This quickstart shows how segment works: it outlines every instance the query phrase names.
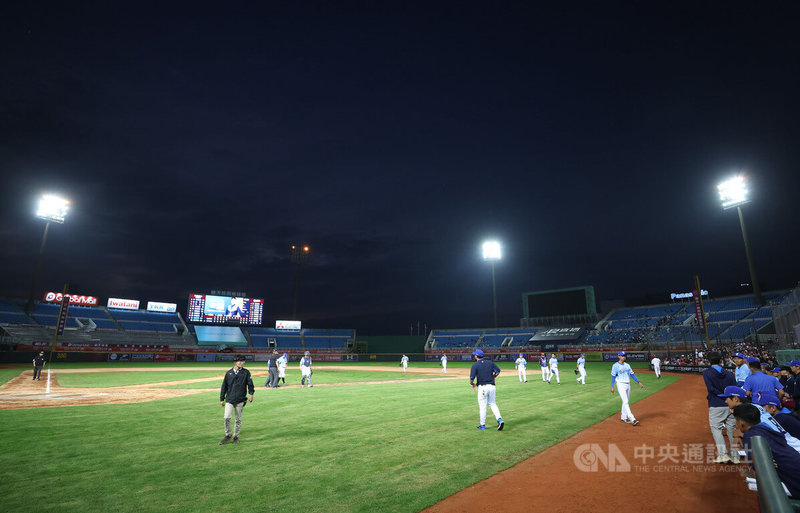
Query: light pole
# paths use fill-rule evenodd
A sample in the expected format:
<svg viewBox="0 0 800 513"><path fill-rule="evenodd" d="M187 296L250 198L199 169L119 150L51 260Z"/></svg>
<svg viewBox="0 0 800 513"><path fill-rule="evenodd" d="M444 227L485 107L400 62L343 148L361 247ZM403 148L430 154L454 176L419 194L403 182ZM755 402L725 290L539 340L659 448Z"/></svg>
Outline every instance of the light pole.
<svg viewBox="0 0 800 513"><path fill-rule="evenodd" d="M760 305L764 304L759 284L757 279L742 211L741 206L749 202L747 184L744 175L738 175L720 183L717 187L722 205L725 210L735 207L737 209L747 258L754 297L754 303Z"/></svg>
<svg viewBox="0 0 800 513"><path fill-rule="evenodd" d="M483 243L483 257L485 261L489 261L491 264L492 278L493 304L494 322L494 328L498 328L497 313L496 288L495 271L495 261L501 259L501 247L499 242L495 241L488 241Z"/></svg>
<svg viewBox="0 0 800 513"><path fill-rule="evenodd" d="M69 201L54 195L46 194L40 198L37 211L36 216L47 221L45 227L35 270L32 280L31 289L25 311L29 313L33 311L34 305L34 301L48 233L51 221L63 225L69 205Z"/></svg>
<svg viewBox="0 0 800 513"><path fill-rule="evenodd" d="M297 321L297 311L299 291L301 264L310 256L310 247L307 245L297 246L299 245L291 245L291 261L297 265L296 272L296 277L294 297L293 308L293 314L292 319Z"/></svg>

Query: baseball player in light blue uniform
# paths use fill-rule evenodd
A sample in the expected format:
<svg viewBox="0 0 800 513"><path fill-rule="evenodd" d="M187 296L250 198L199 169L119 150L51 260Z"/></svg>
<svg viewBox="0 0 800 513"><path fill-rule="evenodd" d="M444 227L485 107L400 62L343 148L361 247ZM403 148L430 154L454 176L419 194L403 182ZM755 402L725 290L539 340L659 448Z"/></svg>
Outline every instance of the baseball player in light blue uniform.
<svg viewBox="0 0 800 513"><path fill-rule="evenodd" d="M441 372L445 374L447 373L447 362L448 358L447 358L446 354L443 353L441 358L440 359L442 370Z"/></svg>
<svg viewBox="0 0 800 513"><path fill-rule="evenodd" d="M784 436L788 446L800 452L800 440L794 437L785 430L763 406L756 403L765 402L767 398L757 397L753 404L759 410L761 422L774 431ZM718 396L724 398L728 407L733 408L743 403L747 396L746 391L740 387L728 386L725 389L723 394L718 394Z"/></svg>
<svg viewBox="0 0 800 513"><path fill-rule="evenodd" d="M739 352L735 352L732 356L733 361L736 368L734 374L738 387L742 387L746 379L752 373L749 367L749 362L745 358L743 354Z"/></svg>
<svg viewBox="0 0 800 513"><path fill-rule="evenodd" d="M307 387L312 387L312 382L311 378L313 373L312 366L312 359L309 351L305 351L304 356L300 359L301 381L301 387L307 383Z"/></svg>
<svg viewBox="0 0 800 513"><path fill-rule="evenodd" d="M560 385L560 377L558 369L558 360L555 354L551 354L551 357L549 361L549 366L550 374L548 378L548 383L549 385L551 380L554 374L557 380L557 384Z"/></svg>
<svg viewBox="0 0 800 513"><path fill-rule="evenodd" d="M612 366L611 375L611 391L613 394L616 388L622 400L621 417L622 422L630 423L635 426L640 423L636 420L629 406L630 388L630 378L639 384L640 388L644 388L643 384L639 381L630 365L626 361L626 354L623 350L617 353L619 361Z"/></svg>
<svg viewBox="0 0 800 513"><path fill-rule="evenodd" d="M404 353L401 359L401 363L403 368L403 372L405 373L407 369L409 359L408 358Z"/></svg>
<svg viewBox="0 0 800 513"><path fill-rule="evenodd" d="M579 373L579 376L576 381L584 386L585 384L586 373L585 368L585 353L581 353L580 357L577 361L577 369Z"/></svg>
<svg viewBox="0 0 800 513"><path fill-rule="evenodd" d="M520 353L518 358L515 361L515 365L517 369L519 381L527 383L527 377L526 372L527 360L524 356L524 354Z"/></svg>
<svg viewBox="0 0 800 513"><path fill-rule="evenodd" d="M549 377L549 368L547 362L545 354L540 354L539 361L541 368L542 381L548 381Z"/></svg>

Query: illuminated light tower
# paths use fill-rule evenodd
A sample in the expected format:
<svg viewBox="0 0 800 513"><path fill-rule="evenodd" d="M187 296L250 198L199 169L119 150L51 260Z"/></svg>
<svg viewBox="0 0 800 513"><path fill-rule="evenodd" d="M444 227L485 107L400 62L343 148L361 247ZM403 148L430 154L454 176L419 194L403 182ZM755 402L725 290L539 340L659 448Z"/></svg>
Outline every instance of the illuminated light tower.
<svg viewBox="0 0 800 513"><path fill-rule="evenodd" d="M52 222L63 224L69 207L69 201L54 195L46 194L40 198L37 211L36 216L47 221L46 222L37 262L32 281L31 289L25 311L29 313L34 310L34 300L44 253L49 227Z"/></svg>
<svg viewBox="0 0 800 513"><path fill-rule="evenodd" d="M488 241L483 243L482 247L484 261L491 261L492 280L493 300L494 328L498 328L497 313L496 288L495 271L495 262L501 259L501 247L499 242L495 241Z"/></svg>
<svg viewBox="0 0 800 513"><path fill-rule="evenodd" d="M296 264L296 277L292 319L297 321L297 311L301 270L301 264L307 260L310 255L310 247L307 245L291 245L291 261Z"/></svg>
<svg viewBox="0 0 800 513"><path fill-rule="evenodd" d="M759 284L757 279L742 211L741 206L749 202L747 183L744 175L738 175L727 180L719 184L717 188L722 206L725 210L736 207L738 213L750 275L754 297L754 303L760 305L764 304Z"/></svg>

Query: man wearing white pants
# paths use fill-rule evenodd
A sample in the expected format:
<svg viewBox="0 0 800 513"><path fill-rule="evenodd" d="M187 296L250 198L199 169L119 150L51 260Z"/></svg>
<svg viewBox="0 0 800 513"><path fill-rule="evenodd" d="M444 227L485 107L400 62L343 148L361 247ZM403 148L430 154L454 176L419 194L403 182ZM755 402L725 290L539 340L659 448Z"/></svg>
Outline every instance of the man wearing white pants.
<svg viewBox="0 0 800 513"><path fill-rule="evenodd" d="M558 384L560 385L560 376L558 368L558 360L553 352L550 359L549 364L550 374L547 380L549 384L552 379L553 375L555 375Z"/></svg>
<svg viewBox="0 0 800 513"><path fill-rule="evenodd" d="M579 375L577 382L585 386L586 373L585 368L585 353L581 353L580 357L577 361L577 368Z"/></svg>
<svg viewBox="0 0 800 513"><path fill-rule="evenodd" d="M440 362L442 369L441 373L446 374L447 372L447 362L448 358L447 358L446 354L443 353L440 359Z"/></svg>
<svg viewBox="0 0 800 513"><path fill-rule="evenodd" d="M617 353L619 361L612 366L611 374L612 378L611 387L611 392L614 393L615 385L622 401L621 414L621 422L630 423L635 426L640 423L636 420L629 406L630 390L630 378L638 383L640 388L644 388L643 384L638 380L629 364L626 361L626 354L623 350Z"/></svg>
<svg viewBox="0 0 800 513"><path fill-rule="evenodd" d="M407 371L408 361L409 360L407 356L408 355L403 354L401 360L401 364L403 368L403 372L405 373Z"/></svg>
<svg viewBox="0 0 800 513"><path fill-rule="evenodd" d="M470 384L474 390L477 389L478 397L480 424L476 427L481 430L485 430L486 412L488 404L497 420L497 430L500 431L504 429L504 422L495 401L496 396L495 377L500 373L500 369L492 361L483 359L484 355L482 349L477 349L472 353L476 360L471 369L470 376Z"/></svg>
<svg viewBox="0 0 800 513"><path fill-rule="evenodd" d="M549 381L549 370L546 357L544 353L540 355L539 361L541 369L542 381Z"/></svg>
<svg viewBox="0 0 800 513"><path fill-rule="evenodd" d="M310 388L312 386L311 379L313 372L312 367L312 359L309 351L305 351L304 356L300 359L301 381L301 387L305 385Z"/></svg>
<svg viewBox="0 0 800 513"><path fill-rule="evenodd" d="M654 372L657 379L660 379L661 373L660 368L661 360L656 356L655 355L651 361L652 366L653 365Z"/></svg>
<svg viewBox="0 0 800 513"><path fill-rule="evenodd" d="M524 354L520 353L519 358L515 361L515 365L517 369L518 373L518 377L520 382L527 382L527 378L526 371L527 361Z"/></svg>

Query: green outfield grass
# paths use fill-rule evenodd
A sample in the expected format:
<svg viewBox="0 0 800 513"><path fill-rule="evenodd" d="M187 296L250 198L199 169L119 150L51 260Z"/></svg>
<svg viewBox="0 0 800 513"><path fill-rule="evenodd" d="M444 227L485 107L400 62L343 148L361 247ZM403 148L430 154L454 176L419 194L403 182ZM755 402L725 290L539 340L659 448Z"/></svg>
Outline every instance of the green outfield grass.
<svg viewBox="0 0 800 513"><path fill-rule="evenodd" d="M317 368L313 375L312 380L313 385L319 385L339 383L349 383L419 379L439 379L447 376L442 375L430 375L414 373L406 373L371 371L367 370L357 371L322 368ZM164 388L197 389L203 389L221 386L221 379L211 379L201 382L165 386ZM286 385L299 385L301 378L300 371L296 369L286 369ZM258 376L253 378L256 388L263 388L266 381L266 376ZM178 376L183 374L178 372Z"/></svg>
<svg viewBox="0 0 800 513"><path fill-rule="evenodd" d="M87 387L96 388L146 384L160 382L207 378L214 378L220 381L225 372L221 370L195 371L190 370L169 372L153 370L154 371L105 373L80 373L58 374L57 378L60 386L67 387Z"/></svg>
<svg viewBox="0 0 800 513"><path fill-rule="evenodd" d="M70 512L100 511L207 512L273 511L288 512L415 512L527 458L619 411L619 396L610 393L610 364L589 364L587 386L576 386L571 364L562 364L562 386L544 384L536 374L524 385L508 367L498 380L498 405L507 423L505 431L497 432L490 412L486 432L475 429L478 413L476 395L464 379L368 385L257 390L254 402L245 408L240 445L218 446L222 434L222 412L217 391L139 404L49 408L0 411L0 464L4 470L0 485L4 511L28 511L35 502L37 511ZM652 375L641 375L646 390L633 389L633 403L679 379L668 375L657 381ZM185 373L165 372L162 381L170 381ZM319 380L328 372L321 365L313 376ZM646 429L648 418L641 418L643 427L630 429Z"/></svg>

